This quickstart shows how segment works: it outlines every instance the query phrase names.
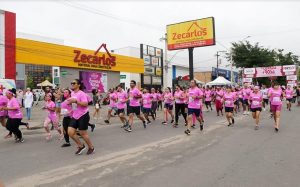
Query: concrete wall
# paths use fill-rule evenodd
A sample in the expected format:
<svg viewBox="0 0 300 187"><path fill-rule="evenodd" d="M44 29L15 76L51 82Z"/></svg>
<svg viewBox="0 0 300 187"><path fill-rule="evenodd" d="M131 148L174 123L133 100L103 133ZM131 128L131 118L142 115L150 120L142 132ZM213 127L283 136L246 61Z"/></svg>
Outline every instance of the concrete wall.
<svg viewBox="0 0 300 187"><path fill-rule="evenodd" d="M120 72L106 71L105 71L85 70L73 68L68 68L62 67L60 68L61 72L65 71L68 73L64 76L61 76L60 79L60 83L61 83L60 87L63 88L69 88L70 86L71 81L79 78L79 71L94 72L100 72L107 73L107 89L114 87L116 87L119 83L120 85Z"/></svg>

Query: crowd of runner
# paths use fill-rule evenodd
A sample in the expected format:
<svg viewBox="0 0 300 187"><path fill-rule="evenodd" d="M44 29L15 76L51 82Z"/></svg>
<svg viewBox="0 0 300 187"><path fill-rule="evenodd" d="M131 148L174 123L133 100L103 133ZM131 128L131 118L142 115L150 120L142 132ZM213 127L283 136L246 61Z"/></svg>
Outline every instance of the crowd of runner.
<svg viewBox="0 0 300 187"><path fill-rule="evenodd" d="M94 131L95 125L90 123L89 104L94 103L95 110L92 115L95 119L99 119L100 115L100 104L106 103L108 106L108 111L104 122L110 124L111 116L114 114L120 118L121 126L125 131L130 132L133 130L134 116L138 118L146 129L150 122L157 119L157 109L164 104L162 125L170 124L176 129L179 125L179 116L182 116L186 127L185 134L190 135L192 128L196 128L197 121L200 127L200 131L203 131L204 125L204 117L203 108L205 107L207 111L213 111L213 105L214 103L217 116L225 115L229 127L235 124L235 115L239 112L243 112L243 115L249 115L251 111L255 124L254 129L258 131L260 122L260 114L262 110L269 111L272 118L274 118L274 128L275 132L279 132L280 118L280 113L285 99L287 108L290 112L292 103L295 103L298 90L289 86L280 86L274 81L269 89L264 84L262 87L246 84L242 87L238 86L235 87L231 86L202 87L197 85L195 80L191 80L189 88L183 88L177 84L174 91L168 87L162 92L153 88L138 89L134 80L130 81L130 87L126 92L121 85L109 90L105 98L99 96L98 92L94 90L92 98L84 92L84 86L80 80L76 79L71 82L71 89L66 89L60 92L52 92L46 91L44 101L45 103L43 109L48 113L44 122L44 126L46 134L46 140L52 139L51 128L56 129L60 139L65 139L65 143L61 147L66 147L70 146L70 136L77 145L78 149L75 154L79 155L88 147L87 154L92 154L95 150L87 132L89 125ZM23 116L20 103L17 98L16 89L6 90L5 96L0 89L0 122L9 132L5 138L10 138L14 134L16 142L25 142L19 127L22 124L28 127L29 124L22 122ZM61 129L59 123L61 115L63 117ZM85 144L80 141L79 136L83 138Z"/></svg>

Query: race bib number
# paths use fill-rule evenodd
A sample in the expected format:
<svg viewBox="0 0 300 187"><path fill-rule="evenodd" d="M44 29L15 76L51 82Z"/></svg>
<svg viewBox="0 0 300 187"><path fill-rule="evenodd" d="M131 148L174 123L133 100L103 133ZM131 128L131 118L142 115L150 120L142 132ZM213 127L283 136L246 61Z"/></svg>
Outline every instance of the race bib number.
<svg viewBox="0 0 300 187"><path fill-rule="evenodd" d="M147 100L143 100L143 104L148 104L148 101Z"/></svg>
<svg viewBox="0 0 300 187"><path fill-rule="evenodd" d="M75 110L77 109L77 104L76 103L72 103L72 109Z"/></svg>
<svg viewBox="0 0 300 187"><path fill-rule="evenodd" d="M189 97L189 102L193 102L195 100L191 97Z"/></svg>
<svg viewBox="0 0 300 187"><path fill-rule="evenodd" d="M271 101L276 102L280 102L280 100L281 102L280 97L273 97L273 100Z"/></svg>
<svg viewBox="0 0 300 187"><path fill-rule="evenodd" d="M231 105L232 102L230 101L225 101L225 105Z"/></svg>
<svg viewBox="0 0 300 187"><path fill-rule="evenodd" d="M62 115L66 115L68 112L68 110L66 109L61 109L61 113Z"/></svg>
<svg viewBox="0 0 300 187"><path fill-rule="evenodd" d="M255 106L257 106L261 103L258 101L252 101L252 104Z"/></svg>
<svg viewBox="0 0 300 187"><path fill-rule="evenodd" d="M97 105L96 103L95 108L98 109L100 108L98 103Z"/></svg>

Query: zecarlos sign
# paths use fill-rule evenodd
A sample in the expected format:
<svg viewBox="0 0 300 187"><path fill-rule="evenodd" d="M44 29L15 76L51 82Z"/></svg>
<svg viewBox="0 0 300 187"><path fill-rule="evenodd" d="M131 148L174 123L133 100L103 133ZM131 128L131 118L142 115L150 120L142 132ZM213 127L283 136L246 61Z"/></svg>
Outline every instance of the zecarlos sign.
<svg viewBox="0 0 300 187"><path fill-rule="evenodd" d="M209 17L207 18L201 19L184 22L173 24L167 25L167 36L168 50L172 50L189 48L194 47L201 47L206 46L215 45L214 17Z"/></svg>
<svg viewBox="0 0 300 187"><path fill-rule="evenodd" d="M111 54L107 49L105 44L103 44L95 51L73 47L54 44L30 40L25 39L17 38L16 43L16 62L22 64L29 64L42 65L64 67L85 69L96 70L117 71L121 72L140 73L144 73L144 64L143 59L114 54ZM106 52L98 52L103 48Z"/></svg>

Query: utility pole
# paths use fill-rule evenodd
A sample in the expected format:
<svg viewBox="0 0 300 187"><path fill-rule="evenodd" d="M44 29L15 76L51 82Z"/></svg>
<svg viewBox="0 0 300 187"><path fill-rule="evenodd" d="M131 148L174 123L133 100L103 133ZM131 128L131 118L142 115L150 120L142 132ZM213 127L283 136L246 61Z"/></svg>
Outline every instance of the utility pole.
<svg viewBox="0 0 300 187"><path fill-rule="evenodd" d="M219 58L218 57L220 56L219 53L225 52L227 51L217 51L217 55L216 53L217 59L217 67L216 74L216 78L219 76L218 72L219 64Z"/></svg>

